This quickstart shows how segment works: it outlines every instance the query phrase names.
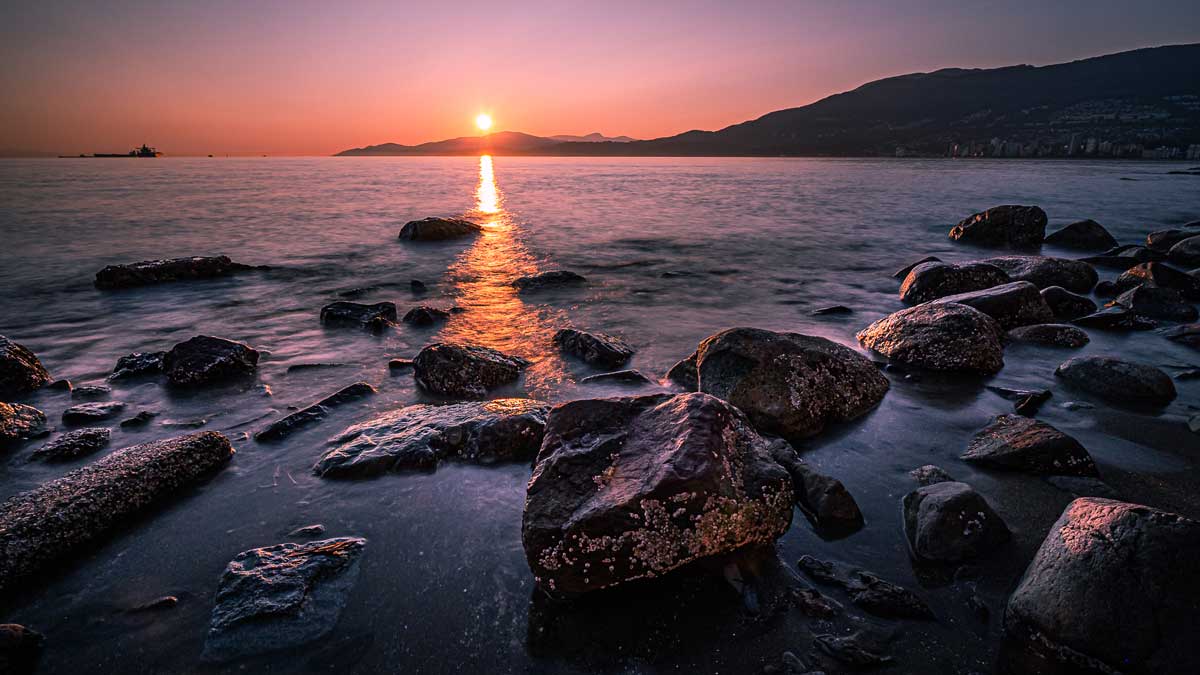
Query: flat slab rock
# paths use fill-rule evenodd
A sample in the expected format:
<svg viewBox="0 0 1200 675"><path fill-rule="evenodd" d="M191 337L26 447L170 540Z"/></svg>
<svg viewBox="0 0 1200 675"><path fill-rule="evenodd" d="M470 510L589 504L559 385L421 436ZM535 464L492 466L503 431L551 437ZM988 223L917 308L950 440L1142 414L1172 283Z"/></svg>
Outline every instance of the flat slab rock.
<svg viewBox="0 0 1200 675"><path fill-rule="evenodd" d="M200 481L224 466L232 456L233 450L225 436L215 432L202 432L121 449L30 491L16 495L0 506L0 589L0 593L20 580L104 538L113 530L155 505L179 495L183 489Z"/></svg>
<svg viewBox="0 0 1200 675"><path fill-rule="evenodd" d="M1072 387L1115 402L1140 405L1161 406L1168 404L1176 397L1176 389L1169 375L1155 367L1121 360L1113 357L1101 356L1084 356L1070 359L1059 366L1054 373Z"/></svg>
<svg viewBox="0 0 1200 675"><path fill-rule="evenodd" d="M111 429L99 427L97 428L86 428L68 432L45 444L31 455L32 459L48 461L65 461L75 459L98 451L108 445L111 437Z"/></svg>
<svg viewBox="0 0 1200 675"><path fill-rule="evenodd" d="M33 391L51 382L51 377L35 354L25 347L0 335L0 399L11 399Z"/></svg>
<svg viewBox="0 0 1200 675"><path fill-rule="evenodd" d="M637 370L629 369L597 374L585 377L580 380L580 384L611 384L628 385L632 386L637 385L645 385L654 384L654 380Z"/></svg>
<svg viewBox="0 0 1200 675"><path fill-rule="evenodd" d="M1010 532L1004 522L992 509L985 499L967 484L959 482L939 482L919 488L903 498L904 526L912 554L920 560L943 563L955 563L979 557L1010 540Z"/></svg>
<svg viewBox="0 0 1200 675"><path fill-rule="evenodd" d="M602 369L614 369L626 364L636 351L621 338L601 333L591 333L568 328L558 330L553 337L553 343L562 351L577 357L589 364Z"/></svg>
<svg viewBox="0 0 1200 675"><path fill-rule="evenodd" d="M444 405L418 404L402 408L350 427L332 441L338 446L326 452L312 469L316 475L331 478L360 478L378 475L391 471L434 469L440 461L451 460L483 464L505 461L531 461L541 446L549 404L530 399L511 398Z"/></svg>
<svg viewBox="0 0 1200 675"><path fill-rule="evenodd" d="M1200 316L1200 312L1175 289L1141 285L1124 292L1115 299L1114 303L1131 311L1136 315L1154 319L1182 322L1193 322Z"/></svg>
<svg viewBox="0 0 1200 675"><path fill-rule="evenodd" d="M913 267L904 278L899 291L900 300L908 304L916 304L955 294L986 289L1012 281L1005 271L991 264L976 262L957 264L949 264L938 261L921 263Z"/></svg>
<svg viewBox="0 0 1200 675"><path fill-rule="evenodd" d="M978 433L961 456L963 460L987 466L1041 475L1097 476L1098 472L1093 458L1077 440L1046 423L1016 415L1001 415L991 424Z"/></svg>
<svg viewBox="0 0 1200 675"><path fill-rule="evenodd" d="M586 278L574 272L564 270L552 270L516 279L510 284L521 292L530 292L549 288L581 284L586 282Z"/></svg>
<svg viewBox="0 0 1200 675"><path fill-rule="evenodd" d="M530 362L520 357L511 356L487 347L446 343L435 343L422 348L413 361L414 377L418 385L430 392L454 398L478 399L486 397L487 391L516 381Z"/></svg>
<svg viewBox="0 0 1200 675"><path fill-rule="evenodd" d="M211 336L196 336L184 342L177 344L162 357L162 368L169 384L180 387L200 387L251 376L256 371L260 353L243 343Z"/></svg>
<svg viewBox="0 0 1200 675"><path fill-rule="evenodd" d="M770 441L757 434L740 410L705 393L569 401L551 410L545 436L528 489L522 524L522 539L527 559L540 587L550 593L572 595L662 575L691 562L751 546L769 544L788 530L791 521L794 497L788 472L771 458Z"/></svg>
<svg viewBox="0 0 1200 675"><path fill-rule="evenodd" d="M1047 217L1044 211L1036 206L1005 205L994 207L965 218L950 230L949 237L953 240L985 246L1006 246L1014 248L1035 248L1040 246L1044 240Z"/></svg>
<svg viewBox="0 0 1200 675"><path fill-rule="evenodd" d="M1026 281L1016 281L982 290L946 296L932 302L941 304L954 303L970 306L993 318L1005 329L1034 324L1049 323L1054 322L1054 314L1036 286Z"/></svg>
<svg viewBox="0 0 1200 675"><path fill-rule="evenodd" d="M37 437L46 433L46 416L38 409L22 404L0 402L0 447Z"/></svg>
<svg viewBox="0 0 1200 675"><path fill-rule="evenodd" d="M201 659L208 662L221 662L262 653L304 645L332 631L358 577L361 558L367 542L364 538L341 537L299 544L285 543L241 552L229 563L220 580Z"/></svg>
<svg viewBox="0 0 1200 675"><path fill-rule="evenodd" d="M408 222L401 229L398 238L402 240L417 241L440 241L461 238L477 234L483 231L483 227L465 219L442 217L427 217L423 219Z"/></svg>
<svg viewBox="0 0 1200 675"><path fill-rule="evenodd" d="M995 373L1003 367L1003 331L999 323L986 314L966 305L954 303L930 303L902 310L877 321L858 333L857 338L865 346L888 357L893 362L932 370Z"/></svg>

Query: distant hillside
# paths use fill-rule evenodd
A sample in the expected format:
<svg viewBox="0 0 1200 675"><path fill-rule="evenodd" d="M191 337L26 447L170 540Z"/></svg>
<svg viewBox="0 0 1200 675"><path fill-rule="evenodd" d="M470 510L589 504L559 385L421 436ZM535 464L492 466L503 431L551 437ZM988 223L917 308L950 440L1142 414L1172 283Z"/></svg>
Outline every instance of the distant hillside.
<svg viewBox="0 0 1200 675"><path fill-rule="evenodd" d="M626 143L638 140L627 136L608 137L598 132L594 132L584 136L568 135L556 135L547 137L557 141L568 142L605 142Z"/></svg>
<svg viewBox="0 0 1200 675"><path fill-rule="evenodd" d="M385 156L408 155L473 155L490 153L497 154L539 154L562 142L518 132L503 131L483 136L464 137L409 146L392 143L387 143L351 149L340 152L335 156Z"/></svg>

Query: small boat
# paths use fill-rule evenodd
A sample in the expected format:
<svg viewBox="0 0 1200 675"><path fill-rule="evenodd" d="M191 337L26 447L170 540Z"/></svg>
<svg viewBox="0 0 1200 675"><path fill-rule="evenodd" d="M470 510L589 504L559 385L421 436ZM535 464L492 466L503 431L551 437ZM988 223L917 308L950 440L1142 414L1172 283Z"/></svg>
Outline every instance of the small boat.
<svg viewBox="0 0 1200 675"><path fill-rule="evenodd" d="M136 148L125 154L114 154L94 153L91 157L100 158L113 158L136 157L157 157L162 156L162 153L144 144L140 148Z"/></svg>

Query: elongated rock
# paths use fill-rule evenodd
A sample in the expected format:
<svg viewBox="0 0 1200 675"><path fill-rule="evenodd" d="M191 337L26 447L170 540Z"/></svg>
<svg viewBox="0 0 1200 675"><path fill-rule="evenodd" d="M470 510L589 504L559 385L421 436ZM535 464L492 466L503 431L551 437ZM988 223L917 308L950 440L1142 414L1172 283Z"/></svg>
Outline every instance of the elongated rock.
<svg viewBox="0 0 1200 675"><path fill-rule="evenodd" d="M332 408L376 393L376 389L366 382L358 382L347 386L318 402L276 421L254 435L257 441L273 441L281 439L304 427L315 423L327 416Z"/></svg>
<svg viewBox="0 0 1200 675"><path fill-rule="evenodd" d="M423 219L409 222L404 225L399 234L399 239L414 241L440 241L464 237L480 233L483 229L481 226L469 221L457 218L428 217Z"/></svg>
<svg viewBox="0 0 1200 675"><path fill-rule="evenodd" d="M101 541L114 529L155 505L179 494L181 490L200 481L225 465L234 452L225 436L216 432L202 432L125 448L30 491L16 495L0 506L0 590L0 594L13 587L19 580L69 556L85 546Z"/></svg>
<svg viewBox="0 0 1200 675"><path fill-rule="evenodd" d="M255 269L251 266L236 263L226 256L204 257L196 257L152 260L128 264L106 266L96 274L94 284L96 288L109 290L142 286L185 280L195 280L228 276L240 271Z"/></svg>

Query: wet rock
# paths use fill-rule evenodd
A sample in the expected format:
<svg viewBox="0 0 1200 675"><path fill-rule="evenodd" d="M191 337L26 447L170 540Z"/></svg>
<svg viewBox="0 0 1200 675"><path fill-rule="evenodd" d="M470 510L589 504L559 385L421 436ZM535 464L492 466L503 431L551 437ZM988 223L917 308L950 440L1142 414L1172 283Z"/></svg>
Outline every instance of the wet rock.
<svg viewBox="0 0 1200 675"><path fill-rule="evenodd" d="M125 404L121 402L92 402L71 406L62 413L62 421L66 424L84 424L106 420L116 416L125 408Z"/></svg>
<svg viewBox="0 0 1200 675"><path fill-rule="evenodd" d="M696 359L697 355L694 353L686 359L681 360L672 366L666 375L666 379L687 391L697 391L699 386L699 377L696 365Z"/></svg>
<svg viewBox="0 0 1200 675"><path fill-rule="evenodd" d="M857 338L867 347L884 355L894 362L934 370L963 370L993 374L1003 368L1002 330L1000 325L989 316L969 306L953 303L932 303L906 309L879 320L857 334Z"/></svg>
<svg viewBox="0 0 1200 675"><path fill-rule="evenodd" d="M1098 274L1090 264L1082 261L1060 258L1037 256L1001 256L980 261L999 268L1006 272L1012 281L1027 281L1042 289L1053 286L1061 287L1073 292L1082 293L1090 292L1098 280Z"/></svg>
<svg viewBox="0 0 1200 675"><path fill-rule="evenodd" d="M807 554L800 557L797 562L797 566L811 578L820 583L838 585L844 585L844 581L837 573L833 564L829 562L820 560Z"/></svg>
<svg viewBox="0 0 1200 675"><path fill-rule="evenodd" d="M511 398L446 405L413 405L389 412L362 423L351 426L333 440L338 446L326 452L312 469L317 476L333 478L362 478L394 471L434 469L440 461L451 460L482 464L504 461L531 461L541 444L549 405L535 400Z"/></svg>
<svg viewBox="0 0 1200 675"><path fill-rule="evenodd" d="M925 486L943 482L952 482L956 480L940 467L931 464L919 467L909 472L909 475L915 479L920 486Z"/></svg>
<svg viewBox="0 0 1200 675"><path fill-rule="evenodd" d="M340 363L310 362L312 363L301 363L288 366L285 372L289 375L300 372L315 370L321 370L345 367L349 364Z"/></svg>
<svg viewBox="0 0 1200 675"><path fill-rule="evenodd" d="M554 270L518 278L510 284L521 292L529 292L563 286L580 284L587 281L584 277L574 272L563 270Z"/></svg>
<svg viewBox="0 0 1200 675"><path fill-rule="evenodd" d="M46 417L40 410L23 404L0 402L0 448L26 440L47 434L45 427Z"/></svg>
<svg viewBox="0 0 1200 675"><path fill-rule="evenodd" d="M1188 300L1193 302L1200 301L1200 279L1170 267L1162 263L1152 262L1138 265L1129 269L1116 280L1116 288L1120 293L1140 285L1146 285L1177 290Z"/></svg>
<svg viewBox="0 0 1200 675"><path fill-rule="evenodd" d="M814 316L840 315L846 315L854 313L851 308L841 305L822 307L809 313Z"/></svg>
<svg viewBox="0 0 1200 675"><path fill-rule="evenodd" d="M274 422L254 435L256 441L267 442L280 440L325 418L334 408L376 393L376 388L364 382L357 382L347 386L315 403Z"/></svg>
<svg viewBox="0 0 1200 675"><path fill-rule="evenodd" d="M1027 325L1054 322L1054 315L1036 287L1029 282L1019 281L983 290L949 296L933 301L935 303L953 303L970 306L995 319L1001 327L1006 329Z"/></svg>
<svg viewBox="0 0 1200 675"><path fill-rule="evenodd" d="M256 371L259 352L242 343L210 336L197 336L176 345L164 355L162 365L169 384L182 387L200 387L252 375Z"/></svg>
<svg viewBox="0 0 1200 675"><path fill-rule="evenodd" d="M968 485L960 482L941 482L919 488L905 496L903 504L905 530L913 555L920 559L937 562L954 563L978 557L1009 541L1010 533L1006 525L983 498Z"/></svg>
<svg viewBox="0 0 1200 675"><path fill-rule="evenodd" d="M117 363L108 379L113 381L142 376L157 375L161 373L163 369L162 361L167 352L136 352L118 359Z"/></svg>
<svg viewBox="0 0 1200 675"><path fill-rule="evenodd" d="M1075 439L1044 422L1014 415L1002 415L976 435L960 458L966 461L990 467L1043 475L1097 476L1098 472L1094 461L1085 448Z"/></svg>
<svg viewBox="0 0 1200 675"><path fill-rule="evenodd" d="M154 599L131 608L127 611L132 614L136 614L150 612L156 612L177 607L179 603L179 597L169 595Z"/></svg>
<svg viewBox="0 0 1200 675"><path fill-rule="evenodd" d="M882 579L868 572L857 571L846 586L852 602L856 605L875 615L887 618L935 619L934 613L920 596L905 588Z"/></svg>
<svg viewBox="0 0 1200 675"><path fill-rule="evenodd" d="M395 323L397 316L397 311L394 303L388 302L382 302L370 305L345 301L338 301L325 306L321 309L320 320L323 325L330 326L351 326L376 331L381 330Z"/></svg>
<svg viewBox="0 0 1200 675"><path fill-rule="evenodd" d="M1153 319L1184 322L1195 321L1200 315L1195 306L1185 301L1182 295L1175 289L1141 285L1126 291L1116 298L1115 303L1131 311L1136 315Z"/></svg>
<svg viewBox="0 0 1200 675"><path fill-rule="evenodd" d="M19 624L9 623L0 625L0 673L5 673L11 675L27 675L35 672L42 648L44 637L41 633Z"/></svg>
<svg viewBox="0 0 1200 675"><path fill-rule="evenodd" d="M751 546L770 544L790 527L793 498L789 473L772 459L768 441L756 433L740 410L703 392L682 394L571 401L553 409L548 419L545 438L528 488L521 535L529 564L542 590L571 595L665 574L687 563Z"/></svg>
<svg viewBox="0 0 1200 675"><path fill-rule="evenodd" d="M157 413L150 411L142 410L133 417L122 421L119 427L126 428L138 428L143 427L150 423Z"/></svg>
<svg viewBox="0 0 1200 675"><path fill-rule="evenodd" d="M1094 266L1121 271L1125 271L1140 264L1162 260L1166 256L1144 247L1133 245L1127 245L1114 248L1099 255L1081 258L1081 261Z"/></svg>
<svg viewBox="0 0 1200 675"><path fill-rule="evenodd" d="M1185 325L1172 327L1163 331L1162 334L1168 339L1196 349L1200 349L1200 323L1194 323Z"/></svg>
<svg viewBox="0 0 1200 675"><path fill-rule="evenodd" d="M595 367L606 369L618 368L631 358L635 350L620 338L600 333L590 333L572 329L559 329L553 337L553 342L561 351L575 356Z"/></svg>
<svg viewBox="0 0 1200 675"><path fill-rule="evenodd" d="M110 387L103 385L86 385L73 388L71 395L71 399L84 400L100 400L108 398L112 391Z"/></svg>
<svg viewBox="0 0 1200 675"><path fill-rule="evenodd" d="M1038 248L1044 239L1047 216L1041 208L1034 206L1005 205L991 208L985 211L974 214L963 220L950 230L949 237L953 240L987 246L1009 246L1015 248Z"/></svg>
<svg viewBox="0 0 1200 675"><path fill-rule="evenodd" d="M0 399L11 399L31 392L51 382L50 376L35 354L23 346L0 335Z"/></svg>
<svg viewBox="0 0 1200 675"><path fill-rule="evenodd" d="M314 524L298 528L289 533L289 536L304 537L309 537L318 536L324 533L326 530L325 526L321 524Z"/></svg>
<svg viewBox="0 0 1200 675"><path fill-rule="evenodd" d="M631 385L645 385L654 383L652 380L637 370L629 369L583 377L580 381L581 384L598 384L609 383Z"/></svg>
<svg viewBox="0 0 1200 675"><path fill-rule="evenodd" d="M413 241L440 241L461 238L480 233L484 230L481 226L466 220L457 218L427 217L420 220L410 221L403 226L399 234L399 239Z"/></svg>
<svg viewBox="0 0 1200 675"><path fill-rule="evenodd" d="M806 616L816 618L830 618L836 616L840 610L840 605L815 589L809 588L793 588L792 593L792 603Z"/></svg>
<svg viewBox="0 0 1200 675"><path fill-rule="evenodd" d="M1093 292L1100 297L1114 297L1118 294L1118 290L1115 281L1103 280L1097 284Z"/></svg>
<svg viewBox="0 0 1200 675"><path fill-rule="evenodd" d="M414 365L413 359L399 358L396 358L389 360L388 365L390 371L402 371L411 369Z"/></svg>
<svg viewBox="0 0 1200 675"><path fill-rule="evenodd" d="M821 533L832 536L843 536L861 528L864 522L863 516L854 498L839 480L820 473L801 460L795 450L787 442L777 442L770 446L771 457L786 469L791 478L797 506Z"/></svg>
<svg viewBox="0 0 1200 675"><path fill-rule="evenodd" d="M889 663L893 660L890 656L883 654L873 647L866 645L858 633L845 636L837 636L829 634L815 635L814 644L823 652L841 663L860 668L880 666Z"/></svg>
<svg viewBox="0 0 1200 675"><path fill-rule="evenodd" d="M1200 522L1150 507L1105 499L1079 498L1068 505L1047 536L1008 602L1004 618L1005 634L1017 644L1052 661L1093 667L1094 671L1136 673L1200 673L1200 650L1192 648L1200 621L1200 579L1191 563L1200 557Z"/></svg>
<svg viewBox="0 0 1200 675"><path fill-rule="evenodd" d="M933 256L927 256L912 263L906 265L898 270L893 274L893 278L898 279L905 279L914 268L922 264L930 262L941 262L940 258Z"/></svg>
<svg viewBox="0 0 1200 675"><path fill-rule="evenodd" d="M732 328L714 334L700 343L694 356L699 390L727 401L745 412L758 429L792 439L808 437L820 432L829 424L849 421L866 413L882 399L889 387L889 382L867 358L846 347L823 338L794 333L781 333L751 328Z"/></svg>
<svg viewBox="0 0 1200 675"><path fill-rule="evenodd" d="M1008 283L1011 280L1003 270L990 264L980 263L949 264L938 262L922 263L911 270L903 281L899 291L900 300L908 304L917 304L944 297L961 293L981 290Z"/></svg>
<svg viewBox="0 0 1200 675"><path fill-rule="evenodd" d="M53 381L46 385L48 389L59 391L71 392L74 387L70 379L59 379Z"/></svg>
<svg viewBox="0 0 1200 675"><path fill-rule="evenodd" d="M286 543L241 552L229 563L220 580L201 659L207 662L220 662L255 654L300 646L316 640L333 630L359 573L360 561L367 542L363 538L341 537L300 544Z"/></svg>
<svg viewBox="0 0 1200 675"><path fill-rule="evenodd" d="M1169 260L1175 264L1187 267L1194 267L1200 264L1200 235L1195 235L1180 241L1170 248L1168 255ZM1190 231L1195 233L1195 230Z"/></svg>
<svg viewBox="0 0 1200 675"><path fill-rule="evenodd" d="M1086 356L1069 359L1056 369L1055 374L1072 387L1118 403L1164 406L1176 397L1176 391L1170 376L1157 368L1105 356Z"/></svg>
<svg viewBox="0 0 1200 675"><path fill-rule="evenodd" d="M1198 235L1195 229L1168 229L1151 232L1147 237L1146 242L1146 247L1154 251L1162 253L1166 253L1178 243Z"/></svg>
<svg viewBox="0 0 1200 675"><path fill-rule="evenodd" d="M176 281L205 279L229 276L237 272L255 269L254 267L234 262L226 256L192 257L144 261L128 264L107 266L95 274L94 284L96 288L105 290L129 288Z"/></svg>
<svg viewBox="0 0 1200 675"><path fill-rule="evenodd" d="M20 579L64 560L77 551L102 540L113 530L126 525L135 517L162 502L180 495L183 490L207 477L227 463L233 452L228 440L217 432L201 432L130 447L114 452L28 492L17 495L0 505L0 538L5 544L0 550L0 592L12 588Z"/></svg>
<svg viewBox="0 0 1200 675"><path fill-rule="evenodd" d="M1050 308L1055 318L1060 321L1069 321L1093 313L1097 310L1097 305L1089 298L1075 294L1059 286L1049 286L1041 290L1041 294L1046 303Z"/></svg>
<svg viewBox="0 0 1200 675"><path fill-rule="evenodd" d="M413 294L421 294L426 293L428 289L426 284L422 281L417 279L412 279L410 282L410 289Z"/></svg>
<svg viewBox="0 0 1200 675"><path fill-rule="evenodd" d="M1060 490L1071 494L1076 497L1097 497L1109 499L1120 499L1120 495L1111 487L1096 477L1082 476L1048 476L1043 479L1049 484Z"/></svg>
<svg viewBox="0 0 1200 675"><path fill-rule="evenodd" d="M1149 330L1155 328L1157 324L1152 320L1139 315L1132 311L1120 306L1113 306L1089 315L1076 319L1072 322L1079 326L1104 330L1123 331L1136 331Z"/></svg>
<svg viewBox="0 0 1200 675"><path fill-rule="evenodd" d="M85 428L66 433L47 443L33 453L31 457L36 460L53 461L67 461L93 453L108 445L112 431L107 428Z"/></svg>
<svg viewBox="0 0 1200 675"><path fill-rule="evenodd" d="M996 386L988 386L987 389L1008 400L1013 400L1016 413L1026 416L1033 416L1042 405L1052 397L1050 390L1028 390L1012 389Z"/></svg>
<svg viewBox="0 0 1200 675"><path fill-rule="evenodd" d="M413 360L414 376L417 384L433 393L456 398L484 398L490 390L516 381L530 362L520 357L510 356L486 347L445 343L437 343L424 347Z"/></svg>
<svg viewBox="0 0 1200 675"><path fill-rule="evenodd" d="M1118 242L1103 226L1090 218L1072 223L1046 236L1045 243L1070 249L1090 251L1102 251L1117 246Z"/></svg>
<svg viewBox="0 0 1200 675"><path fill-rule="evenodd" d="M450 317L450 312L446 310L426 305L422 305L411 309L406 313L402 319L404 323L421 326L429 326L447 319Z"/></svg>
<svg viewBox="0 0 1200 675"><path fill-rule="evenodd" d="M1007 332L1010 340L1064 348L1079 348L1089 343L1090 339L1086 332L1074 326L1063 324L1037 324L1027 326L1017 327Z"/></svg>

